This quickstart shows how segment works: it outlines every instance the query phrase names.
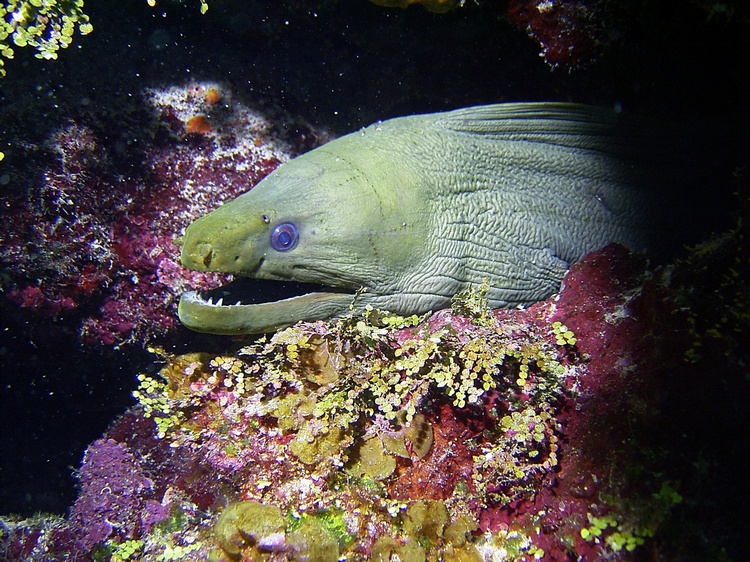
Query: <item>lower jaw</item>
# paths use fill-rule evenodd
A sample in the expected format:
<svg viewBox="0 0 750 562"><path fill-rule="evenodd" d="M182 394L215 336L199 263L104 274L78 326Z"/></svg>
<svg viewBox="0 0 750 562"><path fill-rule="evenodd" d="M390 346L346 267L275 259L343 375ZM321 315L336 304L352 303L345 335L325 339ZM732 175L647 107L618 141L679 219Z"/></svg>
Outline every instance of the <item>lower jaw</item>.
<svg viewBox="0 0 750 562"><path fill-rule="evenodd" d="M325 291L296 295L269 302L226 304L220 289L212 291L213 296L209 295L210 301L195 292L189 292L182 295L178 308L178 314L181 321L186 327L199 332L226 335L255 334L271 332L301 321L314 321L343 316L349 312L354 297L353 293ZM232 299L231 293L227 293L226 297Z"/></svg>

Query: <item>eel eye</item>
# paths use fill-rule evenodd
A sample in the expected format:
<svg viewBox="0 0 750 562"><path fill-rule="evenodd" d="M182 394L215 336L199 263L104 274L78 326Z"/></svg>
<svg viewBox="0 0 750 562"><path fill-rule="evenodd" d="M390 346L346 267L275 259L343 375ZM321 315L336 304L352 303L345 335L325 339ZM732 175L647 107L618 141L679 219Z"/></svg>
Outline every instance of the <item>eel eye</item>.
<svg viewBox="0 0 750 562"><path fill-rule="evenodd" d="M292 223L281 223L274 228L270 235L271 246L276 250L280 252L284 252L294 248L299 238L298 232L296 226Z"/></svg>

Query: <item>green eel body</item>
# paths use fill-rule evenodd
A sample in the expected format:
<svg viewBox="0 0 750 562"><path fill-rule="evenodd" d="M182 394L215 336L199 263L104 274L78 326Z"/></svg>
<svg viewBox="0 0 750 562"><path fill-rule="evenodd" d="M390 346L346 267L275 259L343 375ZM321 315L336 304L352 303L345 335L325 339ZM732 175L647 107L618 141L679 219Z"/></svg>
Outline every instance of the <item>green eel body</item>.
<svg viewBox="0 0 750 562"><path fill-rule="evenodd" d="M283 164L250 191L189 225L182 242L181 263L194 270L223 272L250 278L320 284L331 288L265 303L245 304L228 289L209 298L194 292L184 294L179 304L180 321L193 330L222 334L262 333L295 323L340 316L368 305L402 314L422 313L448 306L453 295L487 279L489 304L494 307L524 305L541 300L560 289L561 280L570 263L613 241L637 250L661 247L671 226L653 217L671 214L664 206L661 168L666 155L659 149L669 143L647 126L606 109L564 103L520 103L471 107L450 112L395 118L337 139ZM279 225L290 230L278 240L291 246L280 250L271 242Z"/></svg>

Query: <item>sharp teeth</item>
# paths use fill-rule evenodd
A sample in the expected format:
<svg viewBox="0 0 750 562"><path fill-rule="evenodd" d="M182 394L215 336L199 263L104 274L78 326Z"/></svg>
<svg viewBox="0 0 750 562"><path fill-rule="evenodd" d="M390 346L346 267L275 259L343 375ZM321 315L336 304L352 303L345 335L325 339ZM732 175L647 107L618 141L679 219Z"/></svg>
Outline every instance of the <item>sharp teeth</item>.
<svg viewBox="0 0 750 562"><path fill-rule="evenodd" d="M220 297L216 303L216 306L222 306L223 304L223 297L221 299Z"/></svg>
<svg viewBox="0 0 750 562"><path fill-rule="evenodd" d="M239 306L241 305L241 301L238 300L235 304L234 306Z"/></svg>
<svg viewBox="0 0 750 562"><path fill-rule="evenodd" d="M213 301L211 297L209 297L206 299L206 303L209 305L213 305Z"/></svg>

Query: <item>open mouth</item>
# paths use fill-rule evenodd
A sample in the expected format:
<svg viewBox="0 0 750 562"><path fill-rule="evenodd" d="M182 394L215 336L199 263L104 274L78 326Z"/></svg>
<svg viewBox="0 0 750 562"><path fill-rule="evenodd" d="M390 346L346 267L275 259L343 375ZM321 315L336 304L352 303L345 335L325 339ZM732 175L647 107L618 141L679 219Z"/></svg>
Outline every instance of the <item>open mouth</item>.
<svg viewBox="0 0 750 562"><path fill-rule="evenodd" d="M269 332L302 321L311 321L343 315L348 311L354 297L354 291L307 283L276 281L240 277L224 286L207 291L193 291L182 294L178 308L178 314L182 323L191 329L202 332L229 335Z"/></svg>
<svg viewBox="0 0 750 562"><path fill-rule="evenodd" d="M280 301L313 293L324 292L346 292L322 285L317 284L286 281L277 281L244 277L236 277L233 281L223 286L210 290L197 292L197 296L203 300L207 306L233 306L250 305Z"/></svg>

